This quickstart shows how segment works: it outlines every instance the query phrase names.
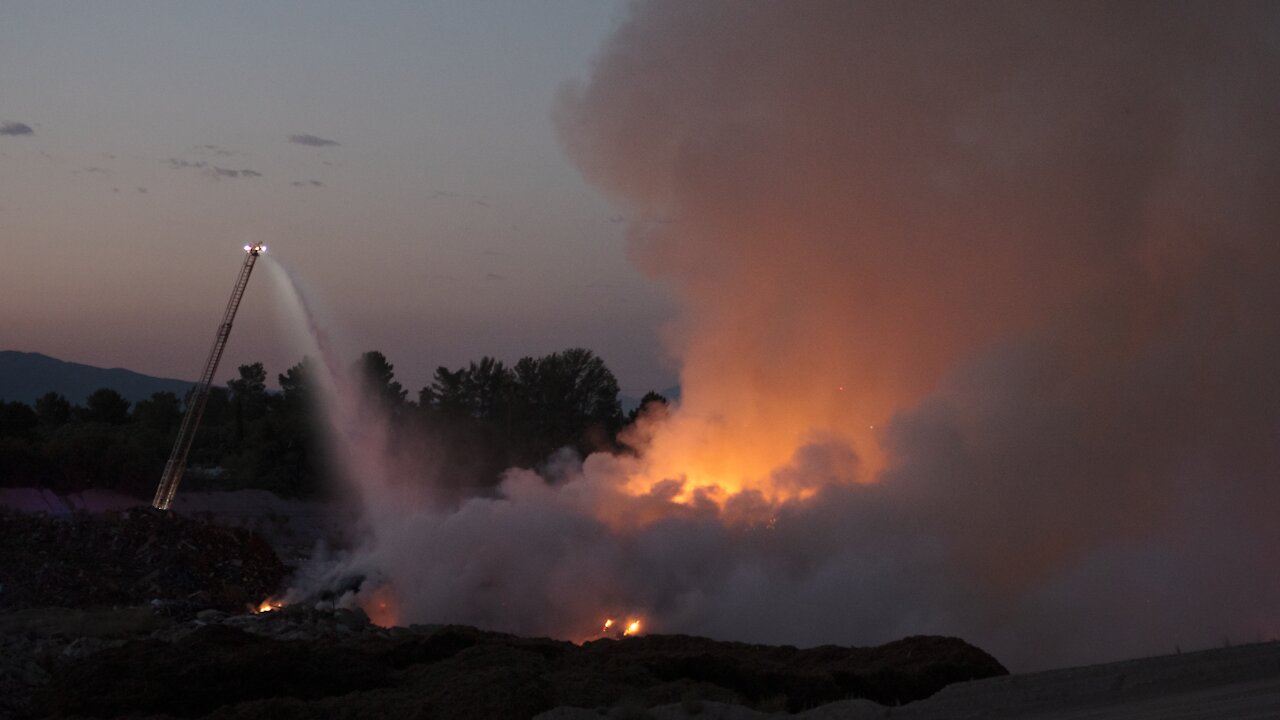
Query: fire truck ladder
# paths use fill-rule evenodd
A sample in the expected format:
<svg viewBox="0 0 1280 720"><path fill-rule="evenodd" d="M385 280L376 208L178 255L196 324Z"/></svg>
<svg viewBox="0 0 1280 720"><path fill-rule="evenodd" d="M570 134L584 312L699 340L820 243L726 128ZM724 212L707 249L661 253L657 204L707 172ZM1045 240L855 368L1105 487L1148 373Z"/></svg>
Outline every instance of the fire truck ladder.
<svg viewBox="0 0 1280 720"><path fill-rule="evenodd" d="M206 404L218 365L228 340L233 321L246 288L253 267L260 253L266 249L262 243L245 245L246 256L221 322L202 374L190 393L185 414L152 503L155 508L161 510L169 509L185 470L186 462Z"/></svg>

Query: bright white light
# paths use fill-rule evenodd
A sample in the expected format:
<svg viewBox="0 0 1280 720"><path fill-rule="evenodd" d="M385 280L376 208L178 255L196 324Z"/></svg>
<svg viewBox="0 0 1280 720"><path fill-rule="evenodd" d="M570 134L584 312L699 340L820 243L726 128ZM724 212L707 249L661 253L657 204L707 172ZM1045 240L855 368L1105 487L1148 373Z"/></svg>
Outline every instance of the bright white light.
<svg viewBox="0 0 1280 720"><path fill-rule="evenodd" d="M246 244L244 247L244 249L246 252L250 252L251 250L251 246Z"/></svg>

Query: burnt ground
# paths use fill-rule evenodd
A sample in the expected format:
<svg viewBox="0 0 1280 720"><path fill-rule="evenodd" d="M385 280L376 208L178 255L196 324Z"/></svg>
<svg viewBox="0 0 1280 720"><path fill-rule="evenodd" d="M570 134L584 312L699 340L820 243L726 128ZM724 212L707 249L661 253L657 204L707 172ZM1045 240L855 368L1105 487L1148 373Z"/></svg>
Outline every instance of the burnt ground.
<svg viewBox="0 0 1280 720"><path fill-rule="evenodd" d="M804 649L721 642L698 637L657 635L575 644L548 639L525 638L460 626L376 627L360 611L296 606L258 615L245 609L277 591L286 571L267 544L252 533L166 514L137 510L114 515L51 518L39 515L0 515L0 718L84 717L273 718L352 717L527 718L555 708L584 708L603 715L645 717L650 708L675 705L694 713L716 707L792 712L855 699L892 707L931 696L951 683L1008 674L994 658L957 638L912 637L874 648L826 647Z"/></svg>
<svg viewBox="0 0 1280 720"><path fill-rule="evenodd" d="M25 648L42 677L30 686L27 703L9 710L16 717L176 717L180 718L319 717L527 718L557 707L636 710L662 705L712 702L773 711L797 711L856 697L892 706L927 697L953 682L1005 674L1004 668L989 655L955 638L913 637L875 648L826 647L807 649L726 643L690 636L650 636L590 642L580 646L557 640L525 638L460 626L417 626L386 630L369 624L361 612L292 607L259 615L230 615L208 610L189 622L145 616L145 609L113 611L132 614L112 636L73 640L53 622L29 634ZM68 617L61 622L84 622L84 618Z"/></svg>

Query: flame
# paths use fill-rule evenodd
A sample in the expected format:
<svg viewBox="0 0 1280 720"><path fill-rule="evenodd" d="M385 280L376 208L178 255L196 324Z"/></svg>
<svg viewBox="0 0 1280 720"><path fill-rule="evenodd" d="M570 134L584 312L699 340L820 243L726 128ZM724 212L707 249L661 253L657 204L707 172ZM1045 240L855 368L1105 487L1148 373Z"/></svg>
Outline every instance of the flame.
<svg viewBox="0 0 1280 720"><path fill-rule="evenodd" d="M259 614L273 611L284 607L284 603L280 600L273 598L267 598L260 603L255 612Z"/></svg>
<svg viewBox="0 0 1280 720"><path fill-rule="evenodd" d="M627 636L635 636L640 634L642 623L641 619L633 617L626 618L625 620L619 620L613 617L607 617L600 627L599 636L611 637L617 639Z"/></svg>
<svg viewBox="0 0 1280 720"><path fill-rule="evenodd" d="M687 377L689 392L679 403L641 416L635 425L624 432L623 441L639 450L638 456L623 468L620 489L624 496L702 508L728 508L736 496L746 496L750 507L774 506L813 498L826 483L869 482L884 464L875 427L894 409L891 404L846 383L809 392L806 403L794 398L767 404L767 413L754 405L743 406L734 399L743 386L723 389L719 378ZM814 446L841 448L825 458L822 473L797 472L795 468L806 461L806 449ZM661 510L652 518L637 518L634 511L613 514L607 508L602 519L613 525L643 524L667 514Z"/></svg>

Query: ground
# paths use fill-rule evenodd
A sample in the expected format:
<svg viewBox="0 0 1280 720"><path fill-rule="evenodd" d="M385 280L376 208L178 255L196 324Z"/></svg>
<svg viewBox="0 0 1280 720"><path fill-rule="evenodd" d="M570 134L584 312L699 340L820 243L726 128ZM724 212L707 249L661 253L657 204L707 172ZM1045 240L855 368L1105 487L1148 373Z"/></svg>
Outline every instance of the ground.
<svg viewBox="0 0 1280 720"><path fill-rule="evenodd" d="M912 637L875 648L825 647L806 649L728 643L690 636L652 636L574 643L508 635L462 626L377 627L361 612L315 603L255 614L256 602L278 590L287 570L262 535L200 519L133 509L125 512L63 515L0 512L0 719L45 717L272 718L351 717L530 718L574 720L593 718L702 718L753 719L787 712L803 718L1023 718L1111 720L1280 717L1280 642L1012 676L992 656L956 638Z"/></svg>

